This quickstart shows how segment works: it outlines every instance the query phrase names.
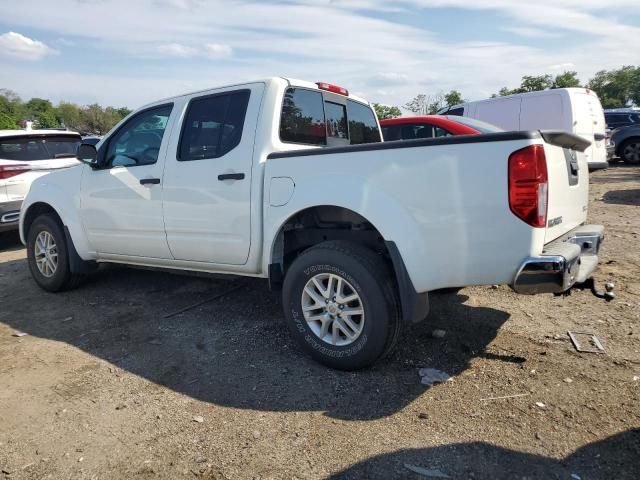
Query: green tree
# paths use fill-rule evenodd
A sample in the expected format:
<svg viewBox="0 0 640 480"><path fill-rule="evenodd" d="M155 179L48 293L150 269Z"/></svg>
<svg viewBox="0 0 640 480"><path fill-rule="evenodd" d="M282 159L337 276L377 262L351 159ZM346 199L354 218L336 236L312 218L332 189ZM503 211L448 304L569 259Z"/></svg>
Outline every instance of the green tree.
<svg viewBox="0 0 640 480"><path fill-rule="evenodd" d="M59 127L61 125L57 119L53 110L47 111L39 112L35 113L34 117L36 124L37 128L42 128L42 129Z"/></svg>
<svg viewBox="0 0 640 480"><path fill-rule="evenodd" d="M405 103L404 108L418 115L431 115L436 113L446 107L452 106L464 102L461 93L455 90L452 90L446 94L442 92L433 95L419 94L406 104Z"/></svg>
<svg viewBox="0 0 640 480"><path fill-rule="evenodd" d="M394 118L401 116L402 114L401 110L395 106L384 105L377 103L373 103L373 107L379 120L387 119Z"/></svg>
<svg viewBox="0 0 640 480"><path fill-rule="evenodd" d="M640 67L628 66L624 66L619 69L608 71L604 70L597 72L593 78L587 83L587 87L596 92L599 97L604 108L616 108L623 107L634 104L639 106L640 102Z"/></svg>
<svg viewBox="0 0 640 480"><path fill-rule="evenodd" d="M532 76L523 76L521 84L519 89L519 93L522 93L545 90L551 88L553 81L553 77L547 74L546 75Z"/></svg>
<svg viewBox="0 0 640 480"><path fill-rule="evenodd" d="M561 74L556 75L553 81L551 88L571 88L580 87L581 83L579 78L577 72L573 71L566 71Z"/></svg>
<svg viewBox="0 0 640 480"><path fill-rule="evenodd" d="M0 130L10 129L14 129L17 128L17 122L15 118L9 114L8 114L4 112L0 112Z"/></svg>
<svg viewBox="0 0 640 480"><path fill-rule="evenodd" d="M74 103L61 101L55 109L57 118L60 124L64 125L66 128L76 130L80 127L81 122L80 107Z"/></svg>
<svg viewBox="0 0 640 480"><path fill-rule="evenodd" d="M450 92L444 95L444 100L446 104L446 106L452 106L466 102L465 101L460 92L456 90L451 90Z"/></svg>

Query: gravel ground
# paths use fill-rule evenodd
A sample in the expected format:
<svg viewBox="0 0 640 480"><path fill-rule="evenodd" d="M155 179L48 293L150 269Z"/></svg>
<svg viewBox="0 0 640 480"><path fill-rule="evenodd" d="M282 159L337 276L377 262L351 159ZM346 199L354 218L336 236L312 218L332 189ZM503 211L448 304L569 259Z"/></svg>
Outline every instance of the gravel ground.
<svg viewBox="0 0 640 480"><path fill-rule="evenodd" d="M271 479L278 478L422 479L441 474L457 479L640 479L640 246L640 169L614 166L592 175L590 221L606 225L607 237L596 279L615 281L617 298L609 304L585 290L574 290L569 297L515 295L508 287L476 287L432 295L432 312L428 320L406 332L396 355L370 369L356 373L331 371L310 361L299 351L285 329L277 296L260 280L193 277L111 266L105 267L78 290L56 295L41 292L29 278L23 248L13 233L0 235L0 478L104 479L145 478ZM594 332L607 349L604 355L575 352L566 330ZM435 368L449 374L452 380L430 387L420 383L419 367ZM221 293L221 297L178 315L166 315ZM433 336L433 329L444 329L445 337Z"/></svg>

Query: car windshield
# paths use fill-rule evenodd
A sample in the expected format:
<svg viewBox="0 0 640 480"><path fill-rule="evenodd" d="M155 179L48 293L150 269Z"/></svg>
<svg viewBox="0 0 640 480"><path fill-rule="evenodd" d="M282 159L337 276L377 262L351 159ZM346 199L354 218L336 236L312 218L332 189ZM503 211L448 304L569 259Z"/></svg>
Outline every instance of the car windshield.
<svg viewBox="0 0 640 480"><path fill-rule="evenodd" d="M459 116L449 115L444 115L445 118L452 121L475 129L482 133L495 133L504 131L504 130L492 124L472 118Z"/></svg>
<svg viewBox="0 0 640 480"><path fill-rule="evenodd" d="M77 149L81 142L80 136L48 136L46 137L31 137L0 139L0 158L8 160L23 161L33 161L60 158L75 157Z"/></svg>

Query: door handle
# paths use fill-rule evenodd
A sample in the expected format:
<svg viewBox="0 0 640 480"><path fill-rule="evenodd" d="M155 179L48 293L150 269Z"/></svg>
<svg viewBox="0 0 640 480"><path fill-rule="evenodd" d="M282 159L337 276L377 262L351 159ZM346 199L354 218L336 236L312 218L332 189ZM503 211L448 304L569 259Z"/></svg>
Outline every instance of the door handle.
<svg viewBox="0 0 640 480"><path fill-rule="evenodd" d="M140 179L139 183L142 185L153 184L160 184L160 179L158 178L147 178L143 179Z"/></svg>
<svg viewBox="0 0 640 480"><path fill-rule="evenodd" d="M218 179L219 181L230 180L242 180L246 177L244 173L230 173L228 174L224 174L218 175Z"/></svg>

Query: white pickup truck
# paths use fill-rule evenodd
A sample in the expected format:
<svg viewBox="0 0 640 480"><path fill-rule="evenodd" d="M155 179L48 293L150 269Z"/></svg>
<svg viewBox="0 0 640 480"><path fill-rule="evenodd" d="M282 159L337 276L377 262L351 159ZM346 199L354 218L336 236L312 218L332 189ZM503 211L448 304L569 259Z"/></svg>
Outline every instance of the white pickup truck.
<svg viewBox="0 0 640 480"><path fill-rule="evenodd" d="M34 280L48 292L71 288L101 261L192 271L233 274L268 278L272 288L282 288L284 314L294 336L312 357L334 368L355 369L369 365L392 348L403 325L424 319L428 312L428 292L440 288L487 284L508 284L521 293L562 292L587 279L596 266L603 235L603 226L587 225L588 172L584 157L574 154L590 145L583 138L561 132L513 132L381 143L379 124L370 105L334 85L275 78L169 98L143 107L122 121L96 147L82 144L78 154L83 164L36 179L21 208L20 232Z"/></svg>

